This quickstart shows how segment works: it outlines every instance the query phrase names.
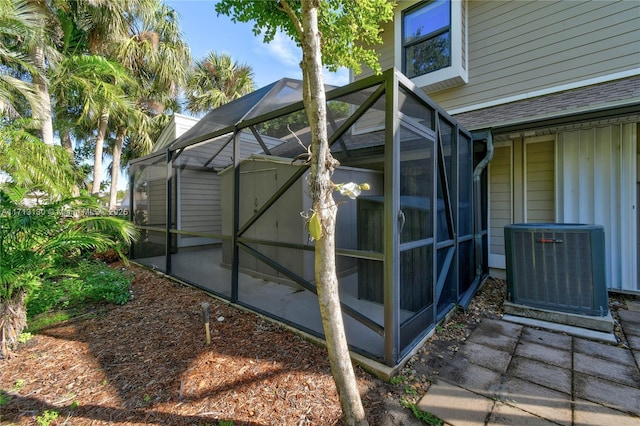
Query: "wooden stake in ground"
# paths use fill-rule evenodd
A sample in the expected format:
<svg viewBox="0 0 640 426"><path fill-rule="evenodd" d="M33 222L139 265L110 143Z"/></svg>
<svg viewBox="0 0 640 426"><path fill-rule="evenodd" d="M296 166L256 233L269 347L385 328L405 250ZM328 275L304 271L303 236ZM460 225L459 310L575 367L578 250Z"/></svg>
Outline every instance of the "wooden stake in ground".
<svg viewBox="0 0 640 426"><path fill-rule="evenodd" d="M201 305L202 309L202 314L205 327L206 339L206 345L210 345L211 341L210 330L210 318L209 303L204 301Z"/></svg>

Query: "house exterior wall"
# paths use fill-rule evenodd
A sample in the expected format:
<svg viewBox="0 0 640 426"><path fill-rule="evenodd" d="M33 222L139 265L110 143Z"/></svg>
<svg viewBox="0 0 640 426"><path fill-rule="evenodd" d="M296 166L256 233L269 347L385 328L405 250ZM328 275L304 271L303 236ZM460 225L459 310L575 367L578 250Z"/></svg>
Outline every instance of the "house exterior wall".
<svg viewBox="0 0 640 426"><path fill-rule="evenodd" d="M179 230L196 233L205 233L217 235L221 235L221 217L220 180L216 173L184 169L177 172L178 186L177 205L181 207L178 210ZM218 241L200 236L186 235L179 235L177 244L181 247L214 243Z"/></svg>
<svg viewBox="0 0 640 426"><path fill-rule="evenodd" d="M154 145L153 152L157 152L165 149L167 145L183 134L188 130L196 123L198 122L198 119L193 117L187 116L180 114L174 113L171 119L158 138Z"/></svg>
<svg viewBox="0 0 640 426"><path fill-rule="evenodd" d="M494 154L489 171L489 208L492 213L491 220L489 224L489 260L490 264L505 268L504 226L513 223L513 214L512 209L513 205L512 198L513 189L512 182L513 173L512 164L512 148L511 144L504 143L494 148Z"/></svg>
<svg viewBox="0 0 640 426"><path fill-rule="evenodd" d="M555 143L554 138L542 137L544 140L525 140L524 182L525 222L548 223L555 222Z"/></svg>
<svg viewBox="0 0 640 426"><path fill-rule="evenodd" d="M462 26L463 37L468 43L462 45L459 54L468 53L468 83L440 90L426 90L430 97L453 115L466 110L489 106L638 74L640 63L640 8L635 1L497 1L453 0L461 5L462 18L468 26ZM399 34L401 12L417 3L416 1L399 2L394 22L383 25L383 45L378 49L382 69L393 66L402 70ZM357 79L371 74L371 70L365 70Z"/></svg>
<svg viewBox="0 0 640 426"><path fill-rule="evenodd" d="M473 130L491 129L496 145L495 155L489 167L489 267L505 269L503 226L509 223L534 222L597 223L605 226L608 284L610 288L640 292L638 268L639 250L637 203L640 189L637 155L640 102L640 3L631 1L496 1L452 0L452 19L461 19L462 24L459 48L452 44L452 54L468 60L468 81L442 88L419 77L412 80L467 128ZM401 30L402 12L416 5L417 1L399 2L393 22L383 25L383 45L379 48L381 66L402 69ZM612 108L628 108L624 114L611 113ZM561 117L562 123L551 125L547 122Z"/></svg>
<svg viewBox="0 0 640 426"><path fill-rule="evenodd" d="M637 208L640 177L638 173L638 136L640 125L636 122L610 124L593 123L559 130L550 141L548 136L497 142L493 159L489 166L489 263L492 268L505 269L503 226L507 224L525 222L533 223L546 222L599 224L605 227L605 263L609 288L627 291L640 291L638 272L638 219Z"/></svg>
<svg viewBox="0 0 640 426"><path fill-rule="evenodd" d="M146 225L156 227L165 227L167 219L166 197L167 193L166 172L166 165L162 163L145 168L145 177L147 181L147 204L146 208L147 214L147 218Z"/></svg>
<svg viewBox="0 0 640 426"><path fill-rule="evenodd" d="M461 86L430 94L434 100L454 114L465 107L481 105L488 106L494 103L502 103L568 88L621 77L637 73L640 60L640 10L636 2L624 1L472 1L468 1L469 27L469 83Z"/></svg>

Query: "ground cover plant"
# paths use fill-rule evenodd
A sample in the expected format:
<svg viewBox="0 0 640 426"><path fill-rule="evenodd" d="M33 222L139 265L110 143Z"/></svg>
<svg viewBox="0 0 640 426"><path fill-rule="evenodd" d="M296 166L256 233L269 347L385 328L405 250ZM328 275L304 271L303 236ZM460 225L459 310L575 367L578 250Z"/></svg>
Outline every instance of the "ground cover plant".
<svg viewBox="0 0 640 426"><path fill-rule="evenodd" d="M30 332L34 332L48 325L66 320L85 313L96 305L105 303L120 305L128 302L132 296L130 286L134 275L124 270L111 268L99 261L88 261L84 260L75 265L69 265L66 275L43 281L41 285L33 289L27 299L26 306Z"/></svg>

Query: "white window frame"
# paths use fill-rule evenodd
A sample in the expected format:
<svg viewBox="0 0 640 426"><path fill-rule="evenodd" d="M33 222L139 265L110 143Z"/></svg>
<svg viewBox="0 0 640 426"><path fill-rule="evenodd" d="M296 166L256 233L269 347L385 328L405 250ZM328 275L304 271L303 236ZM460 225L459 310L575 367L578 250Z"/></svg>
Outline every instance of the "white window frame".
<svg viewBox="0 0 640 426"><path fill-rule="evenodd" d="M451 65L447 67L410 79L417 85L428 92L436 91L468 82L468 17L466 0L451 0L451 23L450 27L451 49ZM403 70L403 43L402 35L403 11L415 6L420 1L402 1L396 9L394 19L394 64L397 69Z"/></svg>

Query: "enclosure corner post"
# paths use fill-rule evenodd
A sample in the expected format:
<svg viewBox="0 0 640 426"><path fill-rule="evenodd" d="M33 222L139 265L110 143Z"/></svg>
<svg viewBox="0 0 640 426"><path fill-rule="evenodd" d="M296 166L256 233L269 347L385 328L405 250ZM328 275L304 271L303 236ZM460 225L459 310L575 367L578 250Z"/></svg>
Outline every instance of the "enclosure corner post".
<svg viewBox="0 0 640 426"><path fill-rule="evenodd" d="M128 174L129 182L129 195L128 193L129 201L129 211L128 213L129 221L132 222L135 227L138 228L134 218L134 187L135 181L134 177L135 173L131 173L131 167L129 167L129 176ZM134 247L135 249L135 241L132 241L129 246L129 259L135 259Z"/></svg>
<svg viewBox="0 0 640 426"><path fill-rule="evenodd" d="M239 221L240 213L239 215L240 197L239 191L240 189L240 150L241 146L240 133L236 127L234 132L233 151L233 171L234 175L233 188L233 212L232 251L232 269L231 292L231 302L237 302L239 297L239 250L238 245Z"/></svg>
<svg viewBox="0 0 640 426"><path fill-rule="evenodd" d="M383 284L384 318L384 361L389 365L395 365L399 357L400 347L400 321L399 316L400 272L397 260L399 253L399 241L397 217L400 211L400 204L398 191L400 178L399 164L400 160L399 128L398 118L396 113L398 104L398 82L395 72L387 74L385 81L385 99L386 109L385 113L384 186L384 246Z"/></svg>
<svg viewBox="0 0 640 426"><path fill-rule="evenodd" d="M165 274L171 274L171 239L172 207L173 164L172 153L168 148L167 151L167 175L166 180L167 184L166 205L166 224L165 257Z"/></svg>

